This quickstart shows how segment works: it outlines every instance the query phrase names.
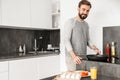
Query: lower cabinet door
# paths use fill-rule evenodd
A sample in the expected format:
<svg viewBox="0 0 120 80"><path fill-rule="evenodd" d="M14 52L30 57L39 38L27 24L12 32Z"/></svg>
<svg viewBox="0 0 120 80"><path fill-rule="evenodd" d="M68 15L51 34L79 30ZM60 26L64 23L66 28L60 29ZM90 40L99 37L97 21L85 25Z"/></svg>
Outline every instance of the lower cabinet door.
<svg viewBox="0 0 120 80"><path fill-rule="evenodd" d="M38 76L37 63L37 59L35 58L32 58L28 59L23 59L17 60L9 61L9 80L38 80Z"/></svg>
<svg viewBox="0 0 120 80"><path fill-rule="evenodd" d="M45 57L47 56L34 58L25 59L15 60L9 61L9 80L40 80L44 78L56 75L60 73L60 57L59 55L55 55L53 56L49 56ZM2 79L0 79L0 80L4 80Z"/></svg>
<svg viewBox="0 0 120 80"><path fill-rule="evenodd" d="M8 80L8 72L3 72L1 73L0 74L0 80Z"/></svg>
<svg viewBox="0 0 120 80"><path fill-rule="evenodd" d="M56 75L60 73L60 56L58 55L54 55L56 56L50 56L38 58L40 59L37 61L39 61L38 66L38 70L39 74L38 72L39 76L39 79L47 78L48 77Z"/></svg>

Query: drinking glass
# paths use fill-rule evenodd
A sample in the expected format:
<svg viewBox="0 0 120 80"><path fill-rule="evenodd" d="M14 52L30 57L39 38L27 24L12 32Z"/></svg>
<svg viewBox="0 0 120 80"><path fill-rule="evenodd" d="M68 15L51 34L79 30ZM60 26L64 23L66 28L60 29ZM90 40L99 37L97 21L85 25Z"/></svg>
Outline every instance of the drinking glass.
<svg viewBox="0 0 120 80"><path fill-rule="evenodd" d="M90 68L91 78L92 80L96 80L97 78L97 68L96 67L92 67Z"/></svg>

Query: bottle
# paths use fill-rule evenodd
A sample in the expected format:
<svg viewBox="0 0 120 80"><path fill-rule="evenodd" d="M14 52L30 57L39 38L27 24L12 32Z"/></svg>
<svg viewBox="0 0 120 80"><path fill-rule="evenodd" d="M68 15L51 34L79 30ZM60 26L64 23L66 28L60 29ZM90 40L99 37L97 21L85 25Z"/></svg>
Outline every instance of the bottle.
<svg viewBox="0 0 120 80"><path fill-rule="evenodd" d="M23 50L21 44L19 47L19 56L22 56Z"/></svg>
<svg viewBox="0 0 120 80"><path fill-rule="evenodd" d="M116 54L115 49L115 42L112 42L111 49L111 63L115 63L115 52Z"/></svg>
<svg viewBox="0 0 120 80"><path fill-rule="evenodd" d="M107 56L108 56L107 61L110 62L111 62L111 56L110 51L111 53L110 48L111 50L110 45L108 42L106 45L105 51Z"/></svg>
<svg viewBox="0 0 120 80"><path fill-rule="evenodd" d="M106 55L109 56L110 56L110 44L108 42L106 45Z"/></svg>
<svg viewBox="0 0 120 80"><path fill-rule="evenodd" d="M115 42L112 42L111 51L111 56L114 57L115 55Z"/></svg>

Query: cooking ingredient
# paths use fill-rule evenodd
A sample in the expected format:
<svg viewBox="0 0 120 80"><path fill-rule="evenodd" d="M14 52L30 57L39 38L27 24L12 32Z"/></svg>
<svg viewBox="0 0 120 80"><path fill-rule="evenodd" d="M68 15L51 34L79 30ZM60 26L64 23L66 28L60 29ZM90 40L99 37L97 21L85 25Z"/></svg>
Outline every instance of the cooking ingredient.
<svg viewBox="0 0 120 80"><path fill-rule="evenodd" d="M76 73L72 73L71 78L71 79L75 79L75 77Z"/></svg>
<svg viewBox="0 0 120 80"><path fill-rule="evenodd" d="M80 71L80 76L85 77L83 76L88 76L88 71Z"/></svg>
<svg viewBox="0 0 120 80"><path fill-rule="evenodd" d="M111 62L111 58L109 57L111 57L110 50L110 44L108 42L106 45L106 49L105 49L107 57L108 55L107 61L110 62Z"/></svg>
<svg viewBox="0 0 120 80"><path fill-rule="evenodd" d="M108 42L106 45L106 55L109 56L110 56L110 44Z"/></svg>
<svg viewBox="0 0 120 80"><path fill-rule="evenodd" d="M111 51L111 56L114 57L115 55L115 42L112 42Z"/></svg>
<svg viewBox="0 0 120 80"><path fill-rule="evenodd" d="M76 74L74 80L80 80L81 78L82 77L78 74Z"/></svg>
<svg viewBox="0 0 120 80"><path fill-rule="evenodd" d="M70 79L72 74L72 72L67 72L65 79L66 77L66 79Z"/></svg>
<svg viewBox="0 0 120 80"><path fill-rule="evenodd" d="M67 73L64 73L60 75L61 78L65 78L66 74Z"/></svg>
<svg viewBox="0 0 120 80"><path fill-rule="evenodd" d="M80 80L81 78L81 77L78 73L74 72L65 72L60 75L61 80Z"/></svg>
<svg viewBox="0 0 120 80"><path fill-rule="evenodd" d="M115 47L115 42L112 42L111 51L111 62L114 63L115 63L115 52L116 54Z"/></svg>

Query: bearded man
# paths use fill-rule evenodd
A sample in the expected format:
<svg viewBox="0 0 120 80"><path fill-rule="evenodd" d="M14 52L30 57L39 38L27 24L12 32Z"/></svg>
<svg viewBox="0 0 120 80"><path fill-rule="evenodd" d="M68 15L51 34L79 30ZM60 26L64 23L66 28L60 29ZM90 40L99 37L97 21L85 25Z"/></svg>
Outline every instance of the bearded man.
<svg viewBox="0 0 120 80"><path fill-rule="evenodd" d="M98 53L99 55L100 51L97 47L96 49L96 46L91 43L89 36L89 26L87 22L85 21L84 21L87 17L91 8L92 7L90 2L87 0L81 0L78 5L78 15L75 17L70 19L65 23L64 30L65 31L64 34L65 32L64 37L65 50L65 54L67 69L71 71L72 69L72 71L76 70L76 64L81 64L82 60L83 57L86 56L87 52L87 46L88 46L96 52L97 55Z"/></svg>

